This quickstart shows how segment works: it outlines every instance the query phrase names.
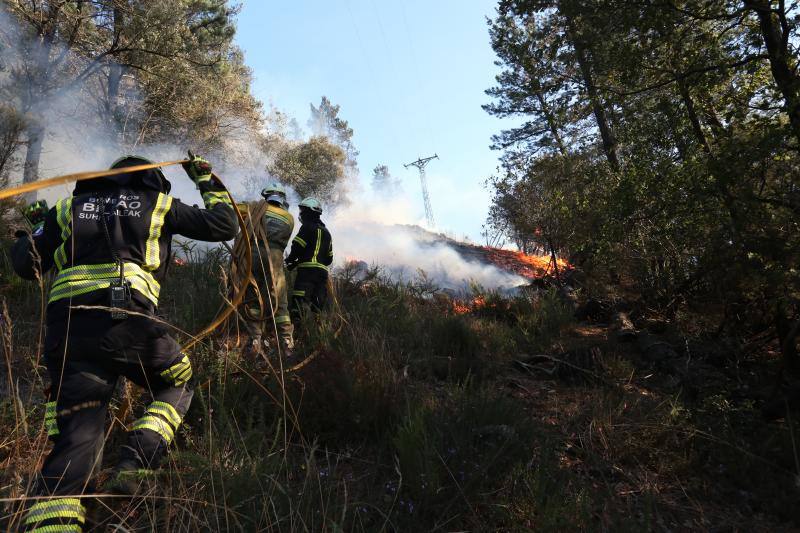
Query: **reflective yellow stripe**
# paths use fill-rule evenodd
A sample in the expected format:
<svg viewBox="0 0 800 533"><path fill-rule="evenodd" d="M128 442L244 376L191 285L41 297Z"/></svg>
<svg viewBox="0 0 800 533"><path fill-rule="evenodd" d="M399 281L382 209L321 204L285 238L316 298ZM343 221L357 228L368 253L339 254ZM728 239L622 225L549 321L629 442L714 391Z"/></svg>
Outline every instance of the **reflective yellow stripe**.
<svg viewBox="0 0 800 533"><path fill-rule="evenodd" d="M163 193L159 193L151 218L148 238L146 242L145 258L145 262L143 266L146 270L153 271L159 268L160 264L160 246L159 242L166 215L170 210L172 202L172 197Z"/></svg>
<svg viewBox="0 0 800 533"><path fill-rule="evenodd" d="M26 525L35 524L48 519L64 518L68 519L75 520L81 523L85 522L85 509L77 498L57 498L39 502L30 507L25 522ZM33 531L38 531L50 526L44 526ZM59 526L58 527L68 526L67 525ZM54 531L62 531L60 530L51 530Z"/></svg>
<svg viewBox="0 0 800 533"><path fill-rule="evenodd" d="M29 512L33 512L35 510L43 509L61 505L72 505L83 509L79 498L55 498L47 500L41 501L36 503L30 507Z"/></svg>
<svg viewBox="0 0 800 533"><path fill-rule="evenodd" d="M303 247L306 247L307 245L306 241L303 239L298 235L293 240L293 241L298 243L299 244Z"/></svg>
<svg viewBox="0 0 800 533"><path fill-rule="evenodd" d="M54 259L57 269L61 270L67 262L66 245L71 233L72 205L73 197L58 200L55 207L56 211L57 222L61 230L61 238L62 242L56 250L54 254Z"/></svg>
<svg viewBox="0 0 800 533"><path fill-rule="evenodd" d="M291 215L288 211L269 205L266 212L266 216L279 220L289 225L293 225L293 221Z"/></svg>
<svg viewBox="0 0 800 533"><path fill-rule="evenodd" d="M170 403L159 401L153 401L148 407L147 412L164 416L173 426L176 430L181 423L182 419L174 407Z"/></svg>
<svg viewBox="0 0 800 533"><path fill-rule="evenodd" d="M48 436L52 437L60 434L60 431L57 425L57 420L55 419L45 420L45 427L47 431Z"/></svg>
<svg viewBox="0 0 800 533"><path fill-rule="evenodd" d="M281 315L283 316L276 316L275 319L275 323L278 324L282 324L291 322L291 320L290 316L286 315Z"/></svg>
<svg viewBox="0 0 800 533"><path fill-rule="evenodd" d="M157 433L169 444L172 440L174 436L174 432L171 426L165 421L158 417L150 415L146 415L135 422L132 430L141 430L145 429L153 431Z"/></svg>
<svg viewBox="0 0 800 533"><path fill-rule="evenodd" d="M181 360L160 373L161 376L168 380L171 380L177 386L183 385L185 383L192 377L192 369L191 364L187 356L184 354Z"/></svg>
<svg viewBox="0 0 800 533"><path fill-rule="evenodd" d="M310 262L311 263L317 263L317 259L320 249L322 236L322 232L320 228L318 228L317 231L317 235L315 249L313 256Z"/></svg>
<svg viewBox="0 0 800 533"><path fill-rule="evenodd" d="M58 509L48 512L40 512L33 516L29 516L26 520L26 525L33 524L49 519L64 518L74 519L81 523L85 523L85 517L83 513L74 510L70 508L63 509Z"/></svg>
<svg viewBox="0 0 800 533"><path fill-rule="evenodd" d="M29 530L29 533L82 533L82 528L80 525L72 524L70 525L50 525L38 527L32 530Z"/></svg>
<svg viewBox="0 0 800 533"><path fill-rule="evenodd" d="M75 281L83 281L93 279L107 279L111 278L116 279L119 275L119 266L115 263L105 263L103 264L81 265L68 268L61 271L54 280L53 285L53 289L64 282ZM123 273L126 278L133 277L141 278L150 288L151 292L158 294L160 290L160 285L151 274L135 263L123 263Z"/></svg>
<svg viewBox="0 0 800 533"><path fill-rule="evenodd" d="M296 290L292 292L293 296L305 296L306 292L307 291Z"/></svg>
<svg viewBox="0 0 800 533"><path fill-rule="evenodd" d="M232 203L226 192L209 191L202 194L202 195L206 208L210 208L219 203L223 203L228 205L232 207Z"/></svg>
<svg viewBox="0 0 800 533"><path fill-rule="evenodd" d="M326 271L328 271L329 267L325 265L315 261L309 261L311 262L306 262L298 264L298 268L317 268L322 269Z"/></svg>
<svg viewBox="0 0 800 533"><path fill-rule="evenodd" d="M55 417L57 413L57 402L53 401L45 403L45 410L46 418L53 417Z"/></svg>
<svg viewBox="0 0 800 533"><path fill-rule="evenodd" d="M117 264L111 263L92 265L80 265L64 269L56 277L51 288L49 303L65 298L76 296L97 290L108 288L113 280L117 279L119 275L119 268ZM148 298L154 305L158 305L160 290L160 285L150 273L144 270L140 266L133 263L124 263L123 270L125 278L131 284L131 288Z"/></svg>
<svg viewBox="0 0 800 533"><path fill-rule="evenodd" d="M74 281L61 284L58 288L51 291L48 303L52 303L65 298L71 298L99 290L105 289L111 286L111 280L84 280L82 281ZM143 295L155 305L158 305L158 295L151 292L149 287L143 280L136 278L128 278L132 289Z"/></svg>

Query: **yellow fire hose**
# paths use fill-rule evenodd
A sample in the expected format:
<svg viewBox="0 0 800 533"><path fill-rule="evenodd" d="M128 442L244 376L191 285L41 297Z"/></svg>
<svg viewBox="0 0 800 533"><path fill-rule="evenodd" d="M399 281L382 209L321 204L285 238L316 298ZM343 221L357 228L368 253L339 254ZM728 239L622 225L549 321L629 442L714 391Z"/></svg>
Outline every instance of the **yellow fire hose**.
<svg viewBox="0 0 800 533"><path fill-rule="evenodd" d="M0 200L6 199L18 195L72 182L76 182L134 172L187 163L188 159L154 163L101 171L73 173L44 180L23 184L18 186L0 190ZM249 276L241 276L242 285L236 288L236 291L230 301L211 323L182 347L183 352L188 350L209 335L228 319L228 318L242 302L250 282ZM244 263L236 266L240 272L251 272L252 266L252 256L249 237L244 220L233 197L226 186L226 192L235 211L240 228L243 242L241 254L235 255L234 260ZM218 176L213 176L222 184Z"/></svg>
<svg viewBox="0 0 800 533"><path fill-rule="evenodd" d="M43 189L72 182L77 182L104 177L108 177L127 173L153 169L158 167L171 166L186 163L190 160L179 160L126 167L102 171L74 173L43 180L27 183L0 191L0 200L6 199L13 196Z"/></svg>
<svg viewBox="0 0 800 533"><path fill-rule="evenodd" d="M240 204L239 211L245 222L246 231L237 236L230 254L233 259L231 267L231 278L234 286L246 286L248 292L252 292L253 297L245 300L240 314L244 320L252 322L262 322L272 315L270 311L276 306L277 302L271 303L270 310L266 308L264 298L251 271L243 271L239 268L237 258L241 258L249 249L252 254L250 244L259 246L262 242L265 248L269 248L269 241L264 226L260 222L267 211L267 202L262 200L258 202L252 208L247 204ZM269 279L272 280L274 293L274 279L272 275L272 264L267 257L267 268L270 273ZM250 306L250 302L256 302L258 309L255 313ZM244 239L245 234L249 238L249 242ZM260 258L262 264L265 258Z"/></svg>

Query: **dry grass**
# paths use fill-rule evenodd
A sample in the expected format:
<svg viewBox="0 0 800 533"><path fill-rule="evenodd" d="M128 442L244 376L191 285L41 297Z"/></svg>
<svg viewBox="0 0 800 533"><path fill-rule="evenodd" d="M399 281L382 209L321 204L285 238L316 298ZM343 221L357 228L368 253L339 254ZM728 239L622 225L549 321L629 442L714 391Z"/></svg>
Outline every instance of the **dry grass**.
<svg viewBox="0 0 800 533"><path fill-rule="evenodd" d="M197 384L195 399L166 464L142 497L132 501L100 495L91 502L93 530L158 531L524 531L558 531L791 530L799 524L792 424L760 422L751 403L731 393L738 385L731 370L707 367L700 353L680 369L647 364L628 348L607 343L604 329L572 326L563 306L553 294L523 296L508 300L489 294L485 299L496 304L460 314L427 284L396 285L375 272L356 278L346 271L336 284L340 307L306 323L298 359L314 351L316 357L301 369L284 376L287 360L265 376L235 346L235 328L202 344L192 355ZM2 526L10 527L47 446L38 395L42 385L35 364L38 338L34 322L12 327L10 317L33 315L38 302L20 299L29 288L19 285L5 288L11 316L6 312L0 337L5 339L4 399L0 405L0 496L3 500ZM220 299L215 278L225 258L221 254L172 271L164 299L165 319L182 329L196 331L212 316ZM114 464L114 449L142 406L135 393L130 411L118 399L110 411L104 468ZM698 377L706 386L691 394ZM540 353L550 359L530 359Z"/></svg>

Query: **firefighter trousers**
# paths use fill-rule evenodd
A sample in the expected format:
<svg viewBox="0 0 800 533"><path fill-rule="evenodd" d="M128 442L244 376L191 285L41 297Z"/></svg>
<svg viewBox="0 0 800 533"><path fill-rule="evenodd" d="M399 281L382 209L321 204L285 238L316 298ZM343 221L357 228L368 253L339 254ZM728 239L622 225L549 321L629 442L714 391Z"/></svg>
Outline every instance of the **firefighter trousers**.
<svg viewBox="0 0 800 533"><path fill-rule="evenodd" d="M293 348L293 327L289 311L288 290L282 250L277 248L261 248L254 251L253 262L253 272L261 294L264 300L265 314L273 313L273 319L260 323L256 323L251 326L251 334L262 336L273 331L273 323L279 339L285 347ZM269 300L265 300L268 295Z"/></svg>
<svg viewBox="0 0 800 533"><path fill-rule="evenodd" d="M328 272L320 268L305 268L299 267L297 271L292 293L292 314L296 321L307 307L313 312L317 312L326 306L328 294Z"/></svg>
<svg viewBox="0 0 800 533"><path fill-rule="evenodd" d="M32 530L50 525L73 527L68 531L80 531L85 513L78 496L92 492L91 478L101 467L107 409L119 377L127 378L147 391L149 401L140 417L128 428L127 441L120 450L118 468L126 470L157 468L190 405L192 394L191 382L192 368L188 358L164 328L146 317L133 316L121 321L111 321L106 312L105 317L81 316L76 313L72 316L68 335L49 332L45 345L45 360L51 381L49 400L45 407L45 426L54 446L45 460L36 482L37 496L45 496L29 508L25 523L26 529Z"/></svg>

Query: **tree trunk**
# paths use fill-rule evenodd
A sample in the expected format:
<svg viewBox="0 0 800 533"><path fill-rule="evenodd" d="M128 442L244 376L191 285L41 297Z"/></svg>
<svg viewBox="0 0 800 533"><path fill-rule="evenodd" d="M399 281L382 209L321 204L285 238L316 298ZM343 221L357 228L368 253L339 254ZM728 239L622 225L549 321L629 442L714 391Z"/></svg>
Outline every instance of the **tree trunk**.
<svg viewBox="0 0 800 533"><path fill-rule="evenodd" d="M790 318L786 304L779 300L776 307L775 324L780 344L781 352L786 370L793 375L800 375L800 357L797 350L797 339L800 334L800 320Z"/></svg>
<svg viewBox="0 0 800 533"><path fill-rule="evenodd" d="M794 136L800 141L800 78L793 67L795 63L791 57L788 46L789 42L788 25L785 9L782 5L778 10L773 10L771 0L745 0L745 5L757 14L762 35L769 58L772 75L777 86L784 98L784 102Z"/></svg>
<svg viewBox="0 0 800 533"><path fill-rule="evenodd" d="M38 173L43 143L46 131L40 121L36 120L35 122L29 124L27 130L27 144L26 157L23 169L23 182L26 183L37 181L39 177Z"/></svg>
<svg viewBox="0 0 800 533"><path fill-rule="evenodd" d="M26 156L23 171L23 182L28 183L38 180L39 165L46 131L39 108L42 104L47 91L48 82L51 74L51 53L57 30L57 21L62 5L50 2L47 6L46 17L39 29L39 42L34 50L33 57L35 62L33 70L34 74L23 108L33 116L27 126L27 145Z"/></svg>
<svg viewBox="0 0 800 533"><path fill-rule="evenodd" d="M568 36L574 48L586 91L589 98L601 138L604 152L609 163L614 171L620 171L620 166L617 151L617 144L611 128L597 88L595 84L591 66L586 47L575 28L573 19L570 15L566 15L568 27Z"/></svg>
<svg viewBox="0 0 800 533"><path fill-rule="evenodd" d="M697 114L695 106L685 82L683 79L679 79L677 83L680 95L686 108L687 114L693 130L698 142L707 154L711 152L710 146L703 130L701 123Z"/></svg>
<svg viewBox="0 0 800 533"><path fill-rule="evenodd" d="M567 151L557 126L555 118L547 102L544 97L538 89L535 90L536 97L539 103L542 113L545 117L549 128L559 151L560 155L566 155Z"/></svg>

